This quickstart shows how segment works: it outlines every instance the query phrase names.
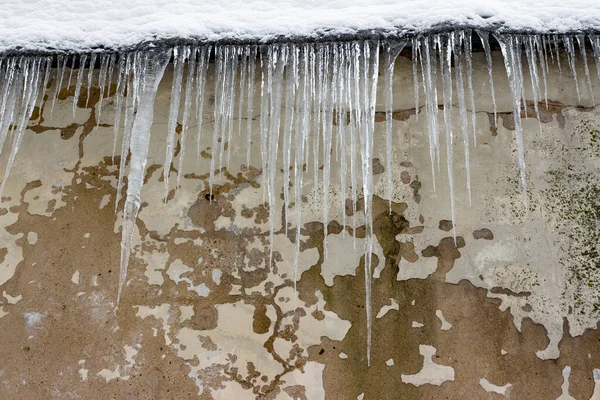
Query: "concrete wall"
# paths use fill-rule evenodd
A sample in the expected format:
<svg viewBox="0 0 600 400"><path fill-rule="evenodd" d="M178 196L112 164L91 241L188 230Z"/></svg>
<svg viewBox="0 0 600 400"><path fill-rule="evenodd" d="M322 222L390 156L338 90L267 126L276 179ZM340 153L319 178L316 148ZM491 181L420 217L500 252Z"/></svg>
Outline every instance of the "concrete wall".
<svg viewBox="0 0 600 400"><path fill-rule="evenodd" d="M121 210L114 213L119 160L112 161L113 98L105 99L99 127L95 128L99 89L93 87L87 108L84 93L75 118L71 117L74 88L63 90L51 117L48 102L32 118L0 207L0 399L484 399L600 399L600 287L598 243L600 236L600 113L592 107L583 69L579 69L581 103L564 59L562 74L552 65L548 84L549 108L542 107L539 122L530 109L524 122L530 210L523 209L508 85L500 54L495 54L495 78L499 115L494 125L484 56L475 54L477 146L471 150L473 205L467 199L462 141L454 141L457 241L453 242L444 151L433 191L424 108L416 119L410 61L402 57L397 67L394 123L394 189L391 215L386 200L384 113L377 112L375 160L374 250L372 367L366 364L366 331L361 229L355 239L339 225L345 211L336 178L331 193L328 257L324 257L320 188L313 185L312 174L307 175L297 300L292 289L294 240L282 229L281 211L277 211L274 266L269 269L268 213L263 200L258 146L254 147L251 167L245 167L245 145L233 146L230 165L214 186L214 201L208 202L208 174L211 154L212 108L206 111L201 159L188 149L181 189L163 202L162 168L172 70L170 66L158 95L147 174L127 282L118 312L114 313L119 269ZM348 224L360 227L365 222L361 215L347 217ZM454 110L454 130L460 133L458 110Z"/></svg>

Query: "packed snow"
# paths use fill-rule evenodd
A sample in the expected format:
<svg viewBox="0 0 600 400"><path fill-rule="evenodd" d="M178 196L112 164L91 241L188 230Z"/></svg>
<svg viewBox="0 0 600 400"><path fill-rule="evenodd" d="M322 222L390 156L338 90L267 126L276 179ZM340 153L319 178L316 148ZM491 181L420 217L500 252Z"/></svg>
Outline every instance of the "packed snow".
<svg viewBox="0 0 600 400"><path fill-rule="evenodd" d="M0 53L12 50L38 51L55 49L74 52L81 52L96 48L121 49L159 40L190 39L213 42L228 40L262 42L280 38L302 38L350 36L371 31L383 34L421 33L447 25L473 28L544 33L558 33L600 30L600 3L596 0L401 0L293 0L271 1L247 0L119 0L14 0L4 3L0 9Z"/></svg>

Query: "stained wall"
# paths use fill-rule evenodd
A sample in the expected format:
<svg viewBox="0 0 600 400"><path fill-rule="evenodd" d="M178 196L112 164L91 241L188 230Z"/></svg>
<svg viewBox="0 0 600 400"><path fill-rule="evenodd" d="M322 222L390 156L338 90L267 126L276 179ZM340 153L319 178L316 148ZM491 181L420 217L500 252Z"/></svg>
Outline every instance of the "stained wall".
<svg viewBox="0 0 600 400"><path fill-rule="evenodd" d="M453 162L456 214L452 222L445 150L432 174L424 106L415 109L411 61L402 55L396 68L393 131L392 197L388 198L386 188L385 112L377 106L373 168L375 174L373 276L372 366L367 367L364 271L364 215L359 193L356 216L343 198L335 165L329 190L329 226L325 250L322 219L323 189L310 171L305 175L302 205L292 204L287 214L293 216L298 206L303 212L297 289L294 293L295 224L286 225L283 202L277 205L274 240L271 244L258 141L260 110L254 107L251 165L246 165L245 137L232 136L230 162L216 177L211 198L208 182L214 114L214 74L209 74L200 158L192 141L187 149L179 190L174 190L181 147L177 145L165 203L163 169L172 70L170 66L159 89L149 157L127 282L116 311L123 199L117 203L118 168L125 160L113 155L114 84L99 116L99 87L84 88L72 117L73 86L62 90L51 114L49 100L34 112L0 205L0 399L463 399L600 399L600 290L598 241L600 237L600 115L591 100L583 68L578 68L580 100L565 59L561 70L550 64L547 105L541 102L539 119L530 100L524 121L529 209L524 207L515 147L511 97L500 54L494 54L494 79L498 112L495 121L484 56L475 54L476 146L471 145L471 201L467 193L462 128L457 106L453 108Z"/></svg>

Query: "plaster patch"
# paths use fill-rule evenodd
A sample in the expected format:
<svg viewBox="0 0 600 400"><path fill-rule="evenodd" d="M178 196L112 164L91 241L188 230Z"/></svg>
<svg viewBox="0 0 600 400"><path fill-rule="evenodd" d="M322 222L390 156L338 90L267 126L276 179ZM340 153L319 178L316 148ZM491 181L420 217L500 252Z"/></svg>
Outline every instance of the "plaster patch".
<svg viewBox="0 0 600 400"><path fill-rule="evenodd" d="M387 314L390 310L399 310L399 304L392 298L390 298L390 305L386 305L382 306L377 315L376 318L381 318Z"/></svg>
<svg viewBox="0 0 600 400"><path fill-rule="evenodd" d="M442 330L447 331L445 330L449 330L452 328L452 324L451 324L445 319L441 310L436 310L436 315L440 320L442 324L441 329Z"/></svg>
<svg viewBox="0 0 600 400"><path fill-rule="evenodd" d="M435 347L427 345L419 345L419 352L424 358L423 368L417 374L409 375L402 374L401 377L402 382L413 385L417 387L427 384L439 386L447 381L454 381L454 371L453 367L435 364L432 359L436 352Z"/></svg>
<svg viewBox="0 0 600 400"><path fill-rule="evenodd" d="M479 383L486 392L491 393L495 393L503 395L506 395L506 391L512 386L510 383L508 383L502 386L498 386L490 383L487 379L483 378L481 378L479 382Z"/></svg>

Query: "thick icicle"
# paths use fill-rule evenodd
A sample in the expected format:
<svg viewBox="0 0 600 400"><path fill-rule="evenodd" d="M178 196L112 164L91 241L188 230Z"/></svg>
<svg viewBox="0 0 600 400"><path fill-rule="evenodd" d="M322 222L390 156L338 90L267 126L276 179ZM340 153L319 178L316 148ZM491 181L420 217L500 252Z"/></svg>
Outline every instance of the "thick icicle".
<svg viewBox="0 0 600 400"><path fill-rule="evenodd" d="M302 219L302 201L303 179L304 166L303 165L305 154L305 147L308 140L310 117L310 95L309 97L311 75L309 45L304 44L300 56L300 72L302 76L302 84L301 88L302 92L302 96L296 96L297 102L302 102L302 117L297 119L298 123L295 133L294 181L295 217L296 234L295 238L294 273L294 292L297 293L296 285L298 278L298 261L300 250L300 242Z"/></svg>
<svg viewBox="0 0 600 400"><path fill-rule="evenodd" d="M373 178L372 171L373 141L376 93L379 69L379 42L372 43L365 41L362 48L363 76L363 88L362 103L365 108L363 115L365 120L360 123L362 130L360 135L361 147L361 160L363 180L363 195L365 219L365 245L364 264L365 286L365 302L367 326L367 362L369 366L371 361L372 319L371 289L373 236L372 217Z"/></svg>
<svg viewBox="0 0 600 400"><path fill-rule="evenodd" d="M134 59L138 57L138 53L128 53L125 69L124 77L127 87L127 94L125 102L125 109L123 135L121 146L119 173L115 206L117 209L121 196L121 191L123 183L123 179L125 174L126 162L129 151L131 132L133 125L133 119L135 106L135 102L138 90L138 81L136 71L136 63Z"/></svg>
<svg viewBox="0 0 600 400"><path fill-rule="evenodd" d="M184 65L189 53L189 48L183 47L177 47L173 50L174 58L174 66L173 79L171 93L171 99L169 116L167 130L165 161L163 165L163 176L165 188L165 202L167 201L169 190L169 179L175 144L175 140L177 125L177 121L179 114Z"/></svg>
<svg viewBox="0 0 600 400"><path fill-rule="evenodd" d="M431 48L431 40L429 37L421 38L421 66L423 77L427 119L432 176L432 183L435 191L435 166L437 162L439 169L439 136L438 113L437 86L437 65L436 60Z"/></svg>
<svg viewBox="0 0 600 400"><path fill-rule="evenodd" d="M126 280L128 265L131 252L131 244L140 203L140 195L143 182L154 112L154 104L157 90L171 55L171 50L152 49L141 56L141 72L136 76L137 82L133 82L134 86L142 89L139 95L138 111L132 129L130 146L131 156L128 180L127 196L124 208L121 247L120 272L119 286L117 300L117 307L121 297L122 290Z"/></svg>
<svg viewBox="0 0 600 400"><path fill-rule="evenodd" d="M402 41L388 41L384 43L384 64L386 104L386 158L387 196L390 208L391 209L392 194L393 190L392 183L392 159L393 151L392 130L393 96L393 78L396 59L405 46L406 42ZM415 85L416 90L419 87Z"/></svg>

